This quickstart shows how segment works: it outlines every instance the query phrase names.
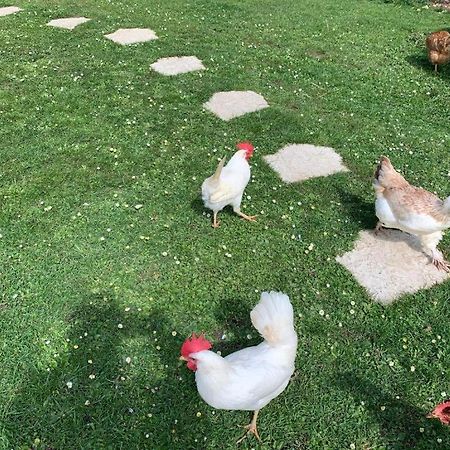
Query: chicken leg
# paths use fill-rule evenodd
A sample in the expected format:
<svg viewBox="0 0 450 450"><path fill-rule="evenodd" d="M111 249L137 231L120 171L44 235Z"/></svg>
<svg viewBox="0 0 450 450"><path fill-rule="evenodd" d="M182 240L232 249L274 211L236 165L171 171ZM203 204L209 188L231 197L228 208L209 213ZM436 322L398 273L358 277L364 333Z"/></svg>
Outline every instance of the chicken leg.
<svg viewBox="0 0 450 450"><path fill-rule="evenodd" d="M252 420L250 424L243 427L247 429L246 433L235 443L237 444L241 443L248 435L250 433L252 433L257 439L257 440L261 442L261 440L258 433L257 426L256 424L259 411L260 410L255 410L253 416Z"/></svg>
<svg viewBox="0 0 450 450"><path fill-rule="evenodd" d="M420 236L420 240L424 250L431 256L432 260L432 264L435 265L438 270L442 270L446 272L450 272L450 262L446 261L442 253L437 248L438 243L439 243L443 236L441 232L436 232L434 233Z"/></svg>
<svg viewBox="0 0 450 450"><path fill-rule="evenodd" d="M375 228L374 233L376 236L382 231L384 227L381 221L378 221L378 222Z"/></svg>
<svg viewBox="0 0 450 450"><path fill-rule="evenodd" d="M215 211L213 216L213 220L212 227L214 228L218 228L220 225L220 221L217 220L217 216L218 212L216 211Z"/></svg>
<svg viewBox="0 0 450 450"><path fill-rule="evenodd" d="M244 218L244 219L252 222L256 221L256 216L249 216L242 212L241 212L240 208L233 208L233 211L241 217Z"/></svg>

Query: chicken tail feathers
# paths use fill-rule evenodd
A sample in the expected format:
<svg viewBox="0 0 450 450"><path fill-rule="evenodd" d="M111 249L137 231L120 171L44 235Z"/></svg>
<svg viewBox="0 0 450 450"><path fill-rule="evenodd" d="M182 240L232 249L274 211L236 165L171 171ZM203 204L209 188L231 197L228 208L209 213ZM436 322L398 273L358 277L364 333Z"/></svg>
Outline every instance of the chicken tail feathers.
<svg viewBox="0 0 450 450"><path fill-rule="evenodd" d="M272 345L283 344L288 344L297 339L294 327L293 308L287 295L280 292L275 292L262 292L260 301L253 309L250 314L251 320L253 325L267 342Z"/></svg>
<svg viewBox="0 0 450 450"><path fill-rule="evenodd" d="M226 157L224 157L219 163L213 176L212 175L212 180L217 181L220 179L220 176L226 160Z"/></svg>
<svg viewBox="0 0 450 450"><path fill-rule="evenodd" d="M383 191L384 189L393 188L401 188L410 184L405 180L403 176L398 173L394 168L388 157L384 156L381 156L380 161L375 171L374 178L374 183L375 189Z"/></svg>

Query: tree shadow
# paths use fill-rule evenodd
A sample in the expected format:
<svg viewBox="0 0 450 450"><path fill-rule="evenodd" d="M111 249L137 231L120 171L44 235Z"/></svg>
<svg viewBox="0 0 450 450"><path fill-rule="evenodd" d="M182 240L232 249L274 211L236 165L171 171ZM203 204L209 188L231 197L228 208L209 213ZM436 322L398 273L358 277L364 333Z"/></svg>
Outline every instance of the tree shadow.
<svg viewBox="0 0 450 450"><path fill-rule="evenodd" d="M195 440L195 435L206 435L210 423L206 417L200 421L191 413L199 402L192 375L178 361L180 340L172 336L172 325L165 315L156 308L147 314L134 307L127 310L119 304L114 293L102 293L97 295L89 295L66 319L68 326L67 336L56 345L60 352L55 354L50 367L31 367L12 404L2 423L11 448L56 449L81 448L122 448L137 449L148 443L149 448L195 449L199 447ZM185 375L186 381L182 386L181 375Z"/></svg>
<svg viewBox="0 0 450 450"><path fill-rule="evenodd" d="M438 423L431 423L426 417L427 411L421 410L410 403L394 396L390 393L383 390L381 386L375 384L367 379L362 378L350 371L336 374L335 382L339 388L349 393L358 402L364 401L364 405L373 419L379 424L380 432L388 448L394 450L417 449L431 450L429 433L425 434L419 429L432 427L435 432L443 431L443 427ZM436 448L448 448L441 445L436 442Z"/></svg>

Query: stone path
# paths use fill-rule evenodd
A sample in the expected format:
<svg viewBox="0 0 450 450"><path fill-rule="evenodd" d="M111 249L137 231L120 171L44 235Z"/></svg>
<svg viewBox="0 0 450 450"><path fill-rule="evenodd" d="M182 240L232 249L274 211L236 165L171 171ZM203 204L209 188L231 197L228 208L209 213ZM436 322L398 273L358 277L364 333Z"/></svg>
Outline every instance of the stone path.
<svg viewBox="0 0 450 450"><path fill-rule="evenodd" d="M282 180L287 183L291 183L303 181L311 178L329 175L340 172L347 172L348 170L343 163L341 156L332 149L333 148L316 146L309 144L292 144L284 147L274 154L264 156L265 161L269 164L272 169L276 171Z"/></svg>
<svg viewBox="0 0 450 450"><path fill-rule="evenodd" d="M437 270L422 252L415 238L396 230L389 230L378 236L369 231L361 231L353 250L335 259L350 271L358 282L366 289L371 297L383 304L389 304L404 293L412 293L449 279L450 275ZM336 173L348 171L339 154L332 148L303 144L290 144L280 149L274 154L264 156L265 160L284 182L289 183L301 182L310 178L328 176ZM263 96L253 91L216 92L203 106L222 120L226 121L270 107ZM195 56L162 57L150 65L153 70L165 76L172 76L205 69L202 61ZM122 28L103 36L120 45L130 45L154 40L159 38L153 30L146 28ZM71 30L92 19L84 17L69 17L48 21L48 26ZM0 16L6 16L23 10L18 6L0 7Z"/></svg>
<svg viewBox="0 0 450 450"><path fill-rule="evenodd" d="M229 91L215 93L203 106L208 110L212 112L222 120L227 121L240 116L266 108L269 106L263 96L252 91Z"/></svg>
<svg viewBox="0 0 450 450"><path fill-rule="evenodd" d="M0 10L0 16L5 16L9 15L22 11L22 8L21 8L14 6L10 6L6 7L1 7Z"/></svg>
<svg viewBox="0 0 450 450"><path fill-rule="evenodd" d="M160 58L154 63L150 66L153 70L163 75L168 76L172 76L176 75L205 69L204 65L203 65L201 60L194 56L184 56L182 57L174 57Z"/></svg>
<svg viewBox="0 0 450 450"><path fill-rule="evenodd" d="M68 18L65 18L55 19L48 22L47 25L49 26L66 29L71 30L72 30L79 25L84 23L90 21L91 19L83 17L72 17Z"/></svg>
<svg viewBox="0 0 450 450"><path fill-rule="evenodd" d="M104 35L106 38L111 40L122 45L128 45L150 41L158 38L154 31L150 29L144 28L126 28L124 29L119 29L112 33Z"/></svg>
<svg viewBox="0 0 450 450"><path fill-rule="evenodd" d="M360 231L353 250L335 259L350 271L356 279L367 291L374 300L385 305L389 304L402 295L408 293L413 293L432 286L437 283L441 283L449 279L450 275L438 270L431 263L430 259L421 250L420 244L415 237L397 230L384 230L375 236L374 231Z"/></svg>

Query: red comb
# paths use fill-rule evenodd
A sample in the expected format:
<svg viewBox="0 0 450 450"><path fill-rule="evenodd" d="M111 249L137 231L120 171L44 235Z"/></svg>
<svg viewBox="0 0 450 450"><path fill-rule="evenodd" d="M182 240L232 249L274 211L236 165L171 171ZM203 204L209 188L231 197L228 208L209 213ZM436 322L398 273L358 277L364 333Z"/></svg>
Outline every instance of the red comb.
<svg viewBox="0 0 450 450"><path fill-rule="evenodd" d="M236 145L236 146L238 150L254 151L254 146L249 142L241 142Z"/></svg>
<svg viewBox="0 0 450 450"><path fill-rule="evenodd" d="M205 338L203 334L197 336L194 332L191 337L187 338L184 342L181 348L181 355L186 358L191 354L194 353L205 350L208 350L212 348L212 344Z"/></svg>

